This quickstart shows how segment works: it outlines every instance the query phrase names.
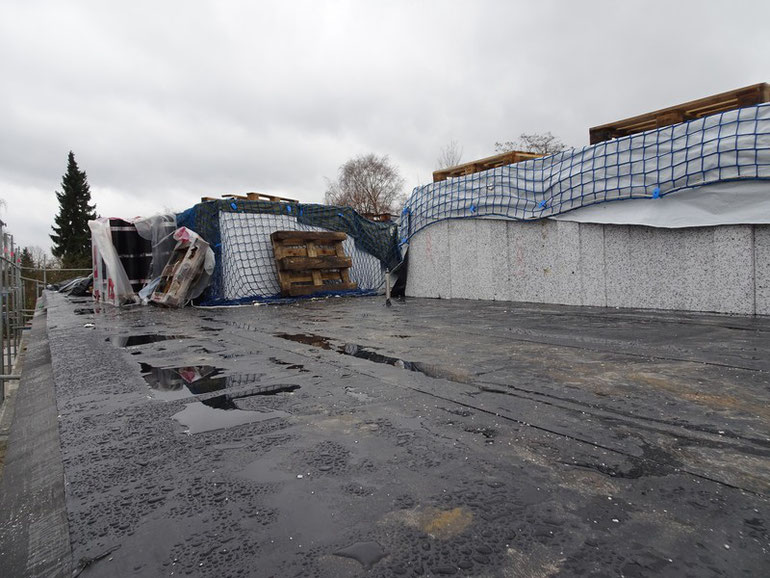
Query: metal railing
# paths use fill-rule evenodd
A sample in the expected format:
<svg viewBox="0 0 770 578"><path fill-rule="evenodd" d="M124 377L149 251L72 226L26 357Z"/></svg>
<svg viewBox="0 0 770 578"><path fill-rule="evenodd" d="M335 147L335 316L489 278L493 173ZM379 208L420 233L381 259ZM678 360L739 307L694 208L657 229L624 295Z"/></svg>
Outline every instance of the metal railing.
<svg viewBox="0 0 770 578"><path fill-rule="evenodd" d="M5 381L19 379L13 372L21 341L22 333L25 324L23 314L24 290L21 278L20 258L17 254L12 235L5 232L5 225L0 220L0 337L2 341L0 348L0 404L5 400Z"/></svg>
<svg viewBox="0 0 770 578"><path fill-rule="evenodd" d="M44 263L43 267L20 267L21 273L22 290L24 298L22 312L25 327L30 324L35 311L37 301L42 294L43 290L51 284L56 284L74 277L90 275L91 268L62 268L56 267L48 268Z"/></svg>
<svg viewBox="0 0 770 578"><path fill-rule="evenodd" d="M43 268L21 267L21 252L14 242L13 236L5 231L5 224L0 220L0 334L2 341L0 348L0 405L5 399L5 382L9 380L18 380L20 376L12 374L20 348L23 330L30 326L38 300L49 283L56 283L81 274L89 275L91 268L81 269L48 268L44 261Z"/></svg>

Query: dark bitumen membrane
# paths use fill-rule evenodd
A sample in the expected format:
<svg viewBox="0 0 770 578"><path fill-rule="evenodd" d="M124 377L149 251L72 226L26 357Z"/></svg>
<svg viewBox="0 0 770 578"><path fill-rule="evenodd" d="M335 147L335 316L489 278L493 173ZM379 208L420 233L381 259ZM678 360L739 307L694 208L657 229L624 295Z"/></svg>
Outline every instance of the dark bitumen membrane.
<svg viewBox="0 0 770 578"><path fill-rule="evenodd" d="M472 383L470 376L456 369L443 367L437 365L404 360L396 357L387 356L357 344L348 343L336 348L332 347L330 338L317 335L305 334L296 334L276 333L276 337L328 350L333 350L342 354L377 363L389 365L409 371L419 372L430 377L445 379L461 383ZM408 336L394 336L400 338L405 338Z"/></svg>
<svg viewBox="0 0 770 578"><path fill-rule="evenodd" d="M86 329L67 299L49 292L47 320L66 488L66 504L73 560L88 560L83 576L443 576L759 576L768 574L770 453L770 319L471 301L408 300L386 309L381 298L351 298L300 302L288 305L216 309L104 308ZM166 335L186 337L120 348L108 336Z"/></svg>

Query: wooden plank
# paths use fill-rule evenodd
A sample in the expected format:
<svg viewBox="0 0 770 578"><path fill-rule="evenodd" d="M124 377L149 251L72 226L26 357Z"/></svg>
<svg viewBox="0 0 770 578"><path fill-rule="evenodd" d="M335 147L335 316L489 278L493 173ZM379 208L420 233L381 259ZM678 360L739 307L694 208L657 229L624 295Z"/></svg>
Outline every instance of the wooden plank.
<svg viewBox="0 0 770 578"><path fill-rule="evenodd" d="M289 296L305 296L320 292L325 292L348 291L357 289L357 283L338 283L336 284L328 284L320 286L311 286L293 285L289 291Z"/></svg>
<svg viewBox="0 0 770 578"><path fill-rule="evenodd" d="M326 232L284 231L276 231L271 234L271 239L275 241L280 241L284 242L289 241L296 241L299 243L307 240L318 241L344 241L347 237L346 233L340 232Z"/></svg>
<svg viewBox="0 0 770 578"><path fill-rule="evenodd" d="M246 197L250 200L263 200L271 202L294 203L298 203L298 200L279 196L261 193L254 192L246 193Z"/></svg>
<svg viewBox="0 0 770 578"><path fill-rule="evenodd" d="M281 277L287 280L291 285L298 284L305 284L314 285L314 281L311 270L304 271L281 271ZM331 281L338 282L341 280L340 273L343 269L330 269L328 270L318 270L322 284L325 281Z"/></svg>
<svg viewBox="0 0 770 578"><path fill-rule="evenodd" d="M352 259L349 257L341 257L335 256L297 257L288 257L284 258L279 261L279 267L283 270L290 271L320 269L331 269L348 268L352 266Z"/></svg>
<svg viewBox="0 0 770 578"><path fill-rule="evenodd" d="M278 245L274 246L275 259L281 259L289 257L307 257L307 249L304 243L301 245L296 245L286 246ZM335 249L336 248L316 245L316 252L318 257L338 255Z"/></svg>
<svg viewBox="0 0 770 578"><path fill-rule="evenodd" d="M770 83L760 83L749 86L725 92L617 121L596 126L589 129L590 143L595 144L603 141L678 123L703 117L709 115L763 103L770 102Z"/></svg>
<svg viewBox="0 0 770 578"><path fill-rule="evenodd" d="M304 245L300 247L296 246L289 246L289 247L278 245L274 245L274 255L276 260L280 260L289 257L307 257L307 252L306 248Z"/></svg>
<svg viewBox="0 0 770 578"><path fill-rule="evenodd" d="M316 251L315 242L311 240L307 240L307 258L317 258L318 256ZM312 270L311 275L312 273L313 283L314 285L318 286L322 285L323 281L320 271L316 270Z"/></svg>
<svg viewBox="0 0 770 578"><path fill-rule="evenodd" d="M464 176L498 167L516 163L544 156L544 155L536 153L524 151L507 151L496 155L439 170L433 172L433 181L438 182L453 177Z"/></svg>
<svg viewBox="0 0 770 578"><path fill-rule="evenodd" d="M340 270L340 277L343 283L351 283L349 273L349 269L345 268ZM344 248L342 243L337 243L336 248L336 252L338 257L344 257L345 255ZM350 259L351 265L352 267L352 259Z"/></svg>

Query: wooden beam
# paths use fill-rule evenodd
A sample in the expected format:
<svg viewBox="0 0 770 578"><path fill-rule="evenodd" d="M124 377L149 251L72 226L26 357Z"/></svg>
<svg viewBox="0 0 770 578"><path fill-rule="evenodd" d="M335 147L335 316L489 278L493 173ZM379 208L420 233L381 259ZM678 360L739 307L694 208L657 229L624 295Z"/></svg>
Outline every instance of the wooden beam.
<svg viewBox="0 0 770 578"><path fill-rule="evenodd" d="M594 144L608 140L653 129L680 123L717 113L755 105L770 101L770 84L766 83L757 84L725 92L610 123L596 126L589 129L590 143Z"/></svg>
<svg viewBox="0 0 770 578"><path fill-rule="evenodd" d="M537 153L522 151L509 151L495 155L439 170L433 172L433 181L437 182L445 180L448 178L468 175L498 167L512 164L544 156L544 155Z"/></svg>
<svg viewBox="0 0 770 578"><path fill-rule="evenodd" d="M300 285L292 284L288 292L290 297L305 296L320 292L333 292L354 290L358 288L356 283L343 283L316 285Z"/></svg>
<svg viewBox="0 0 770 578"><path fill-rule="evenodd" d="M309 240L314 241L325 241L329 242L336 241L344 241L347 237L346 233L340 232L330 232L326 231L322 232L309 231L311 232L295 231L276 231L271 234L271 239L277 241L295 240L304 242Z"/></svg>
<svg viewBox="0 0 770 578"><path fill-rule="evenodd" d="M352 266L352 257L340 257L335 255L323 256L313 256L304 257L285 257L279 261L280 267L283 270L295 271L300 270L325 269L331 269L348 268Z"/></svg>

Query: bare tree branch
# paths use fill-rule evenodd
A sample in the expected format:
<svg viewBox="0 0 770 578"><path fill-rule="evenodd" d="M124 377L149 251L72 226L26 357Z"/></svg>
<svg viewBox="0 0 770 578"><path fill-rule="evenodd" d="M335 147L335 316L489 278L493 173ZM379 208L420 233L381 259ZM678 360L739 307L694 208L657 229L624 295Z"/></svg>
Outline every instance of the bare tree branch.
<svg viewBox="0 0 770 578"><path fill-rule="evenodd" d="M457 141L453 139L442 148L436 162L437 164L437 170L453 167L460 164L462 158L463 150Z"/></svg>
<svg viewBox="0 0 770 578"><path fill-rule="evenodd" d="M349 160L339 168L337 180L333 181L327 178L327 190L325 194L325 204L353 207L359 213L379 214L396 212L403 201L402 190L405 182L400 176L396 167L391 165L387 155L381 157L371 153L366 155L361 155Z"/></svg>
<svg viewBox="0 0 770 578"><path fill-rule="evenodd" d="M547 155L562 151L567 147L561 140L550 132L543 133L522 133L517 141L495 142L495 151L499 153L517 150L525 152L532 152Z"/></svg>

